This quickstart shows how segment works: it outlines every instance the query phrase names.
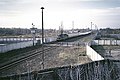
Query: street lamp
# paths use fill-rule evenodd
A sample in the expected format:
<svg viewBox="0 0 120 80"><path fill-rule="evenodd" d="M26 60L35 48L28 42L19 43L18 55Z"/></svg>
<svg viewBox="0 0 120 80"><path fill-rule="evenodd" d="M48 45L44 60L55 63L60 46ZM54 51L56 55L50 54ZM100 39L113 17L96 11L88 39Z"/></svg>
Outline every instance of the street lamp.
<svg viewBox="0 0 120 80"><path fill-rule="evenodd" d="M42 11L42 45L44 42L44 32L43 21L43 11L44 7L41 7Z"/></svg>
<svg viewBox="0 0 120 80"><path fill-rule="evenodd" d="M42 60L43 68L44 70L44 33L43 20L43 11L44 7L41 7L42 11L42 58L43 62Z"/></svg>

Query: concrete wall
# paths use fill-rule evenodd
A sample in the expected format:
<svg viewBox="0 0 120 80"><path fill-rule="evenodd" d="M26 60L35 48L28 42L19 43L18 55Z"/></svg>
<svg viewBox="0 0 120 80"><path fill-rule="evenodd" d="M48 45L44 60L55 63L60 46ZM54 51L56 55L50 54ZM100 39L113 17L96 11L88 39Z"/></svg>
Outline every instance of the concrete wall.
<svg viewBox="0 0 120 80"><path fill-rule="evenodd" d="M32 41L34 39L32 38L0 38L0 41Z"/></svg>
<svg viewBox="0 0 120 80"><path fill-rule="evenodd" d="M93 49L88 45L86 45L86 53L89 58L93 61L104 60L104 58Z"/></svg>
<svg viewBox="0 0 120 80"><path fill-rule="evenodd" d="M120 40L93 40L91 43L91 45L120 45Z"/></svg>
<svg viewBox="0 0 120 80"><path fill-rule="evenodd" d="M33 38L0 38L0 41L3 42L3 41L6 42L12 41L15 42L28 41L33 41ZM57 39L53 37L46 37L45 39L44 37L44 42L56 41L55 40ZM35 40L39 40L42 41L42 38L35 38Z"/></svg>
<svg viewBox="0 0 120 80"><path fill-rule="evenodd" d="M12 50L16 49L23 48L30 46L34 45L33 44L33 42L32 40L31 42L32 38L0 38L0 41L14 41L14 43L10 44L4 44L6 45L1 44L0 47L0 53L6 52ZM44 43L54 41L57 39L55 38L47 37L49 38L44 38L44 42L46 42ZM37 42L36 40L34 44L36 44L39 39L40 41L39 45L40 44L42 44L42 38L36 38ZM18 42L20 41L21 41L23 42ZM17 42L15 42L16 40Z"/></svg>
<svg viewBox="0 0 120 80"><path fill-rule="evenodd" d="M33 41L28 41L26 42L22 42L16 43L5 45L1 45L0 48L0 53L6 52L12 50L16 49L23 48L30 46L34 45L33 44ZM35 42L36 44L36 41Z"/></svg>

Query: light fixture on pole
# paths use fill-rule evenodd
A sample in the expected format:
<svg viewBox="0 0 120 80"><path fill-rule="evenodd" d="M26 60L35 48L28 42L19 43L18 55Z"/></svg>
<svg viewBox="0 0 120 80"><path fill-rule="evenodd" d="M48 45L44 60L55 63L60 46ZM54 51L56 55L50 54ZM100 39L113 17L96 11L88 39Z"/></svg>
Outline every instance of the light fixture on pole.
<svg viewBox="0 0 120 80"><path fill-rule="evenodd" d="M41 7L42 11L42 58L43 62L42 60L43 70L44 68L44 33L43 20L43 11L44 7Z"/></svg>
<svg viewBox="0 0 120 80"><path fill-rule="evenodd" d="M43 11L44 7L41 7L42 11L42 45L44 42L44 32L43 21Z"/></svg>

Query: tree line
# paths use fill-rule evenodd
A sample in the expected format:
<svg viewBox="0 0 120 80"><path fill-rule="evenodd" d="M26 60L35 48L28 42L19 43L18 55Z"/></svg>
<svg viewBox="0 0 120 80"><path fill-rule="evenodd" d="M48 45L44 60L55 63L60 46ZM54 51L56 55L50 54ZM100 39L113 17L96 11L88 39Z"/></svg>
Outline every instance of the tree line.
<svg viewBox="0 0 120 80"><path fill-rule="evenodd" d="M104 29L100 29L101 31L101 33L108 34L120 34L120 29L115 29L108 28Z"/></svg>
<svg viewBox="0 0 120 80"><path fill-rule="evenodd" d="M31 29L17 28L0 28L0 36L15 36L24 35L31 34ZM56 30L54 29L44 29L44 33L50 34L48 33L56 32ZM42 30L40 29L36 29L36 33L39 33L41 35L42 34Z"/></svg>
<svg viewBox="0 0 120 80"><path fill-rule="evenodd" d="M30 29L26 29L18 28L0 28L0 36L10 36L10 35L14 36L19 35L30 34L31 33Z"/></svg>

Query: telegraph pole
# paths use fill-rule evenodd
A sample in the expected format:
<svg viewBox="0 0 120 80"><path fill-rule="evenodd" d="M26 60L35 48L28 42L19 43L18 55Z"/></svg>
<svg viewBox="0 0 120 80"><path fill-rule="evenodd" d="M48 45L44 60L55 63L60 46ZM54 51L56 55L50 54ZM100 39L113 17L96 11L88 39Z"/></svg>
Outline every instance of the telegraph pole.
<svg viewBox="0 0 120 80"><path fill-rule="evenodd" d="M43 11L44 7L41 7L42 11L42 58L43 62L42 60L43 70L44 68L44 33L43 20Z"/></svg>

